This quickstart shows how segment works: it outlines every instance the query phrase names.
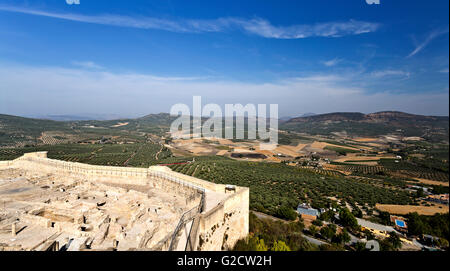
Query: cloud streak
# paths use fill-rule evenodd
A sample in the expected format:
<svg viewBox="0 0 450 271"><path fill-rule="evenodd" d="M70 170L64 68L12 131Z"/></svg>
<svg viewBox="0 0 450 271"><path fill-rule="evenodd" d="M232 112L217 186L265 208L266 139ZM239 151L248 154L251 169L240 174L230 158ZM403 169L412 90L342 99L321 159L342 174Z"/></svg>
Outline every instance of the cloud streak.
<svg viewBox="0 0 450 271"><path fill-rule="evenodd" d="M411 74L409 73L411 72L407 72L400 70L381 70L379 71L375 71L371 73L372 76L376 78L379 78L391 76L396 76L405 77L409 78Z"/></svg>
<svg viewBox="0 0 450 271"><path fill-rule="evenodd" d="M435 30L428 34L428 35L423 42L419 43L416 47L407 57L408 58L409 58L415 55L421 51L433 40L441 35L445 34L449 32L449 28L442 30Z"/></svg>
<svg viewBox="0 0 450 271"><path fill-rule="evenodd" d="M332 59L327 61L325 61L321 63L327 67L332 67L338 65L341 61L342 63L342 59L336 58Z"/></svg>
<svg viewBox="0 0 450 271"><path fill-rule="evenodd" d="M91 61L72 61L72 64L79 67L87 69L102 69L105 68Z"/></svg>
<svg viewBox="0 0 450 271"><path fill-rule="evenodd" d="M381 25L376 23L354 20L339 22L328 22L312 24L306 24L286 26L276 26L272 24L267 20L260 18L246 19L230 17L214 19L215 20L189 20L185 19L173 20L163 19L151 17L134 17L110 14L100 15L87 15L68 13L58 13L28 8L9 6L0 6L0 11L3 11L47 17L72 21L105 25L145 29L153 29L181 33L194 33L223 32L231 30L240 30L245 32L251 34L266 38L281 39L298 39L314 37L332 37L334 38L351 35L358 35L366 33L375 32Z"/></svg>
<svg viewBox="0 0 450 271"><path fill-rule="evenodd" d="M280 115L295 115L301 112L313 112L317 113L359 111L365 113L388 110L397 110L421 114L429 114L448 115L448 89L442 92L412 93L400 93L385 91L369 93L363 85L354 85L354 76L342 74L330 74L287 78L279 81L263 83L246 83L234 81L210 80L191 78L162 77L139 73L114 73L104 70L79 69L71 68L20 66L0 63L0 113L23 115L77 114L84 112L107 114L117 114L125 116L138 116L150 113L169 112L172 105L179 103L192 104L192 96L197 95L202 96L203 103L215 103L222 105L228 103L279 104Z"/></svg>

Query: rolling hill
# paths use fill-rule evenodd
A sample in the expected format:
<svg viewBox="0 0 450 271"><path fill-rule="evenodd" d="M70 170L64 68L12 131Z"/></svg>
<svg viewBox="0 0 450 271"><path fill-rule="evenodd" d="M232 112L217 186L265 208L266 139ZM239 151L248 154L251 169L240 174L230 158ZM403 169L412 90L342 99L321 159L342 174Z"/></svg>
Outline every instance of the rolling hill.
<svg viewBox="0 0 450 271"><path fill-rule="evenodd" d="M280 124L280 129L314 134L327 135L334 132L344 132L350 135L369 136L377 136L395 133L404 136L418 136L429 140L436 141L448 140L449 122L449 117L445 116L429 116L417 115L393 111L387 111L367 114L355 112L344 112L332 113L303 117L294 118Z"/></svg>
<svg viewBox="0 0 450 271"><path fill-rule="evenodd" d="M142 136L143 133L150 133L160 135L168 131L170 124L175 118L166 113L154 114L135 119L103 120L65 121L58 121L43 119L28 118L8 115L0 115L0 146L15 146L36 145L44 143L41 138L44 132L49 132L59 138L68 138L70 142L76 142L86 140L98 140L104 137L121 137L128 141L141 140L145 140Z"/></svg>

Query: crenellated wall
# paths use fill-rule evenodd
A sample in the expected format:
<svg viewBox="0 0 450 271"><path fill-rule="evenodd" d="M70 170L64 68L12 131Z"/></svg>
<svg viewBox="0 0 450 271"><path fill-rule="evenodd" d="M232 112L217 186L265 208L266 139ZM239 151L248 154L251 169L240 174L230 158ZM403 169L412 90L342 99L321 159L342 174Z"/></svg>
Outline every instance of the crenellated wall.
<svg viewBox="0 0 450 271"><path fill-rule="evenodd" d="M207 181L175 172L165 166L153 166L149 168L138 168L122 167L100 166L56 160L47 158L47 152L28 153L23 156L12 161L0 161L0 168L11 167L22 168L26 170L57 174L82 176L90 180L129 185L138 185L159 187L184 196L193 200L198 199L198 194L219 194L221 199L216 206L210 206L197 215L194 219L189 236L184 239L190 239L192 250L226 250L233 247L237 240L248 235L249 219L249 189L245 187L236 187L235 191L226 193L225 185L212 183Z"/></svg>

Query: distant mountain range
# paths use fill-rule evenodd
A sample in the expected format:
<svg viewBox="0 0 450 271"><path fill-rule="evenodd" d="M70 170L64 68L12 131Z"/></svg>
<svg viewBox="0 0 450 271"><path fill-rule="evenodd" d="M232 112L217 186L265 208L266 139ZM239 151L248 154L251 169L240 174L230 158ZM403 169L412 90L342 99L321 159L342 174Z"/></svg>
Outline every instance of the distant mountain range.
<svg viewBox="0 0 450 271"><path fill-rule="evenodd" d="M287 116L279 118L280 121L283 122L288 121L295 118L306 117L317 115L314 113L305 113L297 117L289 116Z"/></svg>
<svg viewBox="0 0 450 271"><path fill-rule="evenodd" d="M61 121L74 121L93 120L111 120L124 118L125 117L119 115L113 114L81 114L79 115L38 115L28 116L31 118L50 120Z"/></svg>
<svg viewBox="0 0 450 271"><path fill-rule="evenodd" d="M388 123L393 122L402 122L406 121L423 122L446 121L450 120L448 116L427 116L411 114L395 111L384 111L375 113L365 114L357 112L341 112L322 114L318 115L314 114L310 115L306 115L290 119L288 122L299 122L322 121L353 121L373 123L377 123L384 122Z"/></svg>
<svg viewBox="0 0 450 271"><path fill-rule="evenodd" d="M392 111L367 114L352 112L341 112L315 115L311 113L305 114L300 117L291 118L286 120L280 120L279 129L310 134L330 135L337 132L355 136L375 136L395 133L404 136L418 136L433 141L448 141L449 129L449 116L424 116ZM75 116L58 116L59 121L44 119L27 118L0 114L0 145L10 145L20 141L34 142L46 131L59 131L69 134L75 134L92 133L92 127L101 128L101 131L97 129L97 133L111 134L121 132L150 133L163 134L168 131L171 124L177 117L166 113L151 114L138 118L130 118L111 120L72 120L79 118Z"/></svg>

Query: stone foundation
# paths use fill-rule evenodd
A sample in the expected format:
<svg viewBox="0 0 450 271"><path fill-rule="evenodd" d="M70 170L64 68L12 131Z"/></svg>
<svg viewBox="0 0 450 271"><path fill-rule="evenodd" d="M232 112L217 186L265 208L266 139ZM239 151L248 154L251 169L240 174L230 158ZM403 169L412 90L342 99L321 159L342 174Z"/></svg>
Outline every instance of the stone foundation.
<svg viewBox="0 0 450 271"><path fill-rule="evenodd" d="M82 178L94 183L99 183L124 189L146 192L150 187L175 194L185 199L186 207L195 204L200 204L198 210L191 210L187 220L178 222L179 231L166 236L157 247L162 250L166 250L172 247L176 250L226 250L232 248L236 241L247 236L249 219L249 189L244 187L235 187L231 191L224 185L213 183L171 171L168 167L158 166L153 166L149 168L138 168L99 166L48 159L46 152L38 152L34 153L28 153L21 157L12 161L0 161L0 170L14 168L44 174L50 174L54 176ZM47 217L53 213L49 208L40 207L32 212L22 216L25 223L35 224L44 227L52 227L71 234L79 232L80 227L84 230L85 226L75 226L75 222L83 225L83 218L73 217L68 221L57 221L49 226ZM114 248L121 247L121 243L114 240ZM141 239L151 232L147 232L140 233ZM114 197L114 189L108 195ZM136 249L144 247L141 243ZM84 246L80 240L80 248ZM50 246L54 248L58 246Z"/></svg>

